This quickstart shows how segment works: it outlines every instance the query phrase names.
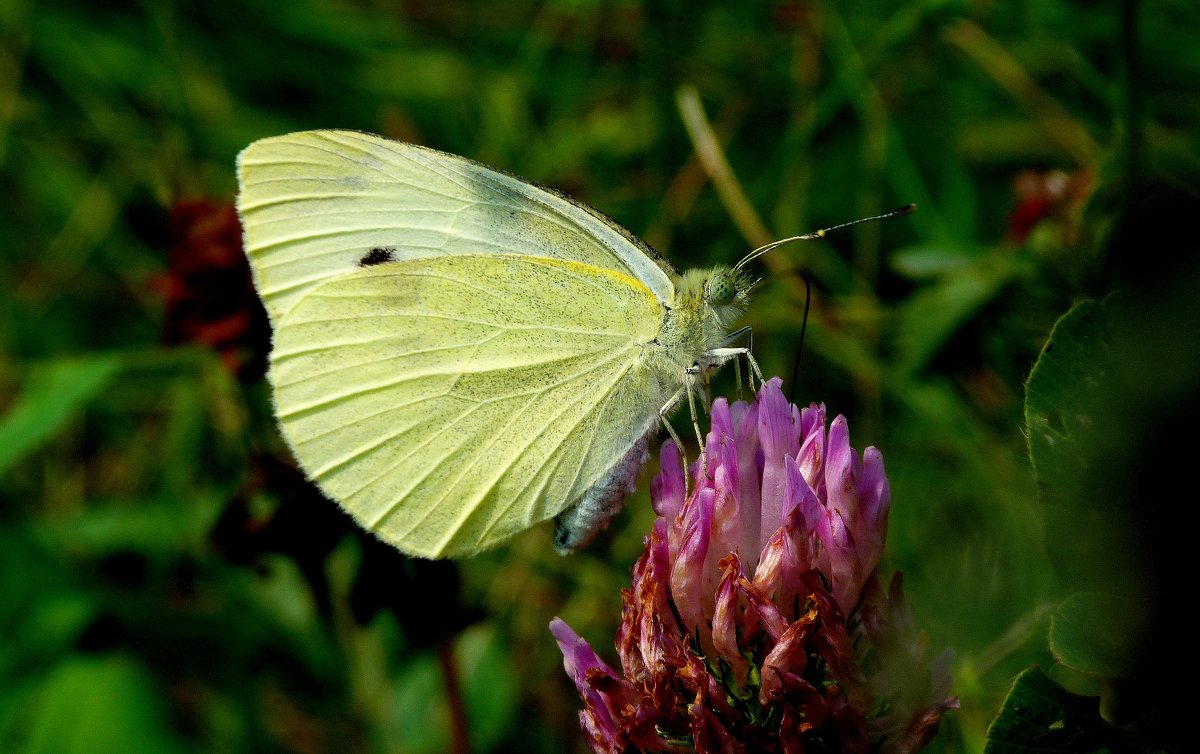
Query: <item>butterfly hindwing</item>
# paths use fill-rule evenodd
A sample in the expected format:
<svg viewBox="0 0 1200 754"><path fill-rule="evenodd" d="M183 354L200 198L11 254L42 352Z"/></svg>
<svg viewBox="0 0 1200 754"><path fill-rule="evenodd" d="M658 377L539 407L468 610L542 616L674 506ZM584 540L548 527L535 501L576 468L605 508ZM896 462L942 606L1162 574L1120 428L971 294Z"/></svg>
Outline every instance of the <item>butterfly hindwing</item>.
<svg viewBox="0 0 1200 754"><path fill-rule="evenodd" d="M407 552L430 558L476 553L570 507L639 441L656 421L656 410L671 395L673 373L646 359L644 346L658 335L664 312L652 290L627 275L576 262L527 256L484 254L404 260L350 270L308 290L277 324L271 371L279 417L285 436L308 474L363 525Z"/></svg>

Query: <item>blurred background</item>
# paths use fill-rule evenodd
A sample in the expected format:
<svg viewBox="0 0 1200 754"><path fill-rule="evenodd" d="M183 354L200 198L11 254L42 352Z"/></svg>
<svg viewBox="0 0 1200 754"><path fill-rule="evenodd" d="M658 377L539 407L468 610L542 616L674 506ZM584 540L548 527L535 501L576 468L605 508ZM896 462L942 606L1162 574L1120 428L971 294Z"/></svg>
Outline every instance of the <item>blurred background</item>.
<svg viewBox="0 0 1200 754"><path fill-rule="evenodd" d="M0 751L448 751L465 737L473 751L583 751L575 695L546 624L561 615L614 664L620 595L652 518L645 485L598 543L570 559L554 555L548 524L495 551L461 563L410 562L361 533L298 474L275 427L263 374L268 334L241 255L234 201L236 153L257 138L308 128L355 128L458 153L556 188L604 211L682 268L734 260L761 243L917 202L917 214L781 249L762 261L764 285L747 318L764 371L784 376L797 402L817 401L848 417L854 446L882 449L894 495L884 571L902 570L914 613L934 650L953 646L959 710L947 715L932 751L977 752L1015 674L1030 664L1054 665L1045 640L1053 606L1076 586L1114 586L1145 602L1182 583L1166 557L1185 546L1169 481L1186 474L1196 382L1196 177L1200 162L1200 7L1191 0L1098 3L916 0L910 2L484 1L114 2L0 0L0 654ZM1089 477L1086 512L1063 503L1049 516L1027 457L1023 385L1055 321L1077 301L1123 288L1145 295L1117 357L1137 367L1125 384L1154 397L1153 412L1111 428L1137 448L1114 457L1158 460L1118 489ZM811 309L799 372L792 379L806 300L801 271L812 281ZM1111 405L1146 407L1122 394Z"/></svg>

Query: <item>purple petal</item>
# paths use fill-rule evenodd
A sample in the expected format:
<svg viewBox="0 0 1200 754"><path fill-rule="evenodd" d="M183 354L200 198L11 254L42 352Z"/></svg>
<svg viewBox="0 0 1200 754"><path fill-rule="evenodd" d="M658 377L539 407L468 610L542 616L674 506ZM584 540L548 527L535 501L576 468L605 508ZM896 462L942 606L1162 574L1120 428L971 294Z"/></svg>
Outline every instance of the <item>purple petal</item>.
<svg viewBox="0 0 1200 754"><path fill-rule="evenodd" d="M703 701L698 701L688 705L688 712L691 717L691 731L694 750L700 754L740 754L746 751L745 746L740 743Z"/></svg>
<svg viewBox="0 0 1200 754"><path fill-rule="evenodd" d="M808 408L803 409L801 413L802 429L801 448L797 457L799 467L807 482L819 496L823 496L825 488L824 479L824 470L826 457L825 448L825 405L810 404Z"/></svg>
<svg viewBox="0 0 1200 754"><path fill-rule="evenodd" d="M848 424L844 416L838 415L833 421L829 430L826 457L825 476L828 506L840 512L846 521L853 520L857 514L857 497L856 454L849 442Z"/></svg>
<svg viewBox="0 0 1200 754"><path fill-rule="evenodd" d="M794 609L795 598L803 592L803 576L814 567L810 543L813 528L806 523L806 515L813 515L815 521L821 514L822 509L815 495L804 480L794 459L789 457L786 461L787 494L793 501L789 507L782 526L769 541L761 556L759 569L755 573L755 586L769 595L775 595L776 602L785 612Z"/></svg>
<svg viewBox="0 0 1200 754"><path fill-rule="evenodd" d="M815 532L824 513L824 509L816 492L808 483L799 467L797 462L790 460L787 465L787 485L786 492L801 519L799 524L804 532Z"/></svg>
<svg viewBox="0 0 1200 754"><path fill-rule="evenodd" d="M703 588L705 580L705 563L709 548L713 506L716 491L711 489L700 489L685 504L680 517L681 528L679 548L672 561L670 575L671 595L680 614L689 630L705 625L703 606Z"/></svg>
<svg viewBox="0 0 1200 754"><path fill-rule="evenodd" d="M865 449L863 456L863 467L859 487L861 501L860 505L864 520L877 527L886 526L886 518L891 502L889 484L885 473L882 455L878 449L872 446Z"/></svg>
<svg viewBox="0 0 1200 754"><path fill-rule="evenodd" d="M887 530L887 515L890 508L890 487L884 471L882 455L875 447L869 447L864 451L862 475L858 487L858 518L853 523L854 534L863 572L868 573L874 570L884 547Z"/></svg>
<svg viewBox="0 0 1200 754"><path fill-rule="evenodd" d="M758 402L748 404L742 400L731 405L731 417L733 424L739 483L740 488L739 507L741 518L741 539L739 551L743 557L752 557L757 553L759 546L760 506L761 485L757 455L759 451L757 432Z"/></svg>
<svg viewBox="0 0 1200 754"><path fill-rule="evenodd" d="M841 514L836 509L827 509L818 529L818 535L823 546L823 554L827 561L826 575L830 582L838 605L847 615L856 603L863 583L863 575L853 536Z"/></svg>
<svg viewBox="0 0 1200 754"><path fill-rule="evenodd" d="M824 404L811 403L801 410L801 444L808 440L810 436L818 434L823 435L825 430L826 409Z"/></svg>
<svg viewBox="0 0 1200 754"><path fill-rule="evenodd" d="M596 669L612 677L617 678L616 672L598 656L586 641L573 631L567 623L556 616L548 626L564 656L564 668L582 692L586 679L586 674L589 669Z"/></svg>
<svg viewBox="0 0 1200 754"><path fill-rule="evenodd" d="M713 495L712 510L708 547L701 573L703 582L700 589L702 613L706 616L712 616L719 583L723 569L719 563L728 555L735 552L740 530L740 518L736 499L729 489L723 469L718 469L718 485L724 483L724 487L718 486Z"/></svg>
<svg viewBox="0 0 1200 754"><path fill-rule="evenodd" d="M754 574L753 585L768 596L774 596L782 583L785 571L789 568L788 558L789 550L784 529L782 527L774 533L760 552ZM783 604L780 600L777 604Z"/></svg>
<svg viewBox="0 0 1200 754"><path fill-rule="evenodd" d="M739 590L747 601L748 610L755 616L772 640L777 641L786 629L788 624L776 605L769 597L754 587L746 578L739 578L737 583Z"/></svg>
<svg viewBox="0 0 1200 754"><path fill-rule="evenodd" d="M741 541L741 520L736 452L732 438L727 437L721 444L720 462L715 471L714 482L717 492L717 496L714 502L714 512L711 550L717 560L729 553L737 551ZM716 566L710 557L711 565Z"/></svg>
<svg viewBox="0 0 1200 754"><path fill-rule="evenodd" d="M669 651L667 634L661 620L670 615L668 588L669 584L669 561L666 538L667 524L662 518L655 520L651 533L646 539L646 549L633 567L631 589L622 592L622 621L619 627L616 644L626 676L632 680L642 681L660 672L664 663L663 658Z"/></svg>
<svg viewBox="0 0 1200 754"><path fill-rule="evenodd" d="M733 430L733 436L741 440L751 404L743 400L739 400L729 405L729 416ZM755 417L750 417L751 422L756 422Z"/></svg>
<svg viewBox="0 0 1200 754"><path fill-rule="evenodd" d="M748 665L742 656L737 643L737 627L739 615L739 593L736 587L737 580L741 575L741 569L736 555L730 555L722 559L723 576L717 592L716 604L713 615L712 630L713 644L716 650L731 665L739 683L744 681Z"/></svg>
<svg viewBox="0 0 1200 754"><path fill-rule="evenodd" d="M802 678L788 676L786 682L788 689L787 696L791 703L785 706L780 721L780 740L782 754L805 754L810 750L805 744L806 739L805 734L825 724L830 715L829 706L820 690Z"/></svg>
<svg viewBox="0 0 1200 754"><path fill-rule="evenodd" d="M816 622L816 615L814 611L810 611L794 622L780 635L776 644L767 655L762 664L761 673L762 684L759 697L761 703L765 705L781 696L784 685L789 675L801 676L809 660L806 646L810 632Z"/></svg>
<svg viewBox="0 0 1200 754"><path fill-rule="evenodd" d="M949 709L957 709L959 705L958 698L948 698L922 711L912 722L909 728L897 739L888 742L887 754L912 754L924 748L936 734L939 728L941 716Z"/></svg>
<svg viewBox="0 0 1200 754"><path fill-rule="evenodd" d="M797 427L793 424L790 406L780 389L781 382L780 378L774 378L763 385L759 395L758 433L763 453L763 465L761 489L761 519L758 546L752 553L756 553L782 524L786 506L792 501L786 496L786 476L784 458L794 458L799 450ZM748 567L753 567L754 563L748 563Z"/></svg>
<svg viewBox="0 0 1200 754"><path fill-rule="evenodd" d="M781 390L782 379L775 377L763 384L759 394L757 425L759 443L772 455L795 455L799 449L798 428L793 421L792 408Z"/></svg>
<svg viewBox="0 0 1200 754"><path fill-rule="evenodd" d="M720 439L726 436L731 438L735 437L735 430L730 407L727 400L721 396L712 401L710 408L710 430L706 438L706 446L711 446L711 450L715 452L720 443Z"/></svg>
<svg viewBox="0 0 1200 754"><path fill-rule="evenodd" d="M666 440L660 447L659 473L652 480L650 486L651 501L655 513L668 521L672 521L678 513L686 494L685 483L679 450L673 440Z"/></svg>
<svg viewBox="0 0 1200 754"><path fill-rule="evenodd" d="M589 675L598 673L619 681L615 672L597 656L588 643L580 637L561 618L555 617L548 626L564 656L564 669L575 684L585 703L585 708L580 714L581 725L594 749L620 751L622 746L618 727L608 697L596 689L593 681L589 680Z"/></svg>

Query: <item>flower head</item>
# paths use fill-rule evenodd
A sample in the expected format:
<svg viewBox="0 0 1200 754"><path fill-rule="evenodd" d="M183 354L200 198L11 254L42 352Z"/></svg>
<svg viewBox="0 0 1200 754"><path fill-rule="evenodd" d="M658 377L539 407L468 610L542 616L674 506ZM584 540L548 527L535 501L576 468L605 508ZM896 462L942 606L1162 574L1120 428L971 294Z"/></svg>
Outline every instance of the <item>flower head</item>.
<svg viewBox="0 0 1200 754"><path fill-rule="evenodd" d="M565 623L556 618L550 627L564 654L564 664L585 702L580 722L595 752L665 751L689 746L700 752L777 751L912 752L933 736L943 711L958 704L949 694L948 652L929 664L926 641L912 626L898 574L885 594L874 574L885 540L890 493L880 451L868 447L861 456L850 445L847 421L840 415L826 428L825 406L795 407L784 398L777 377L764 384L755 403L714 401L704 460L694 465L697 486L688 494L677 448L670 441L661 447L661 471L651 484L651 501L658 516L633 571L632 587L622 591L623 617L616 638L623 674L611 669Z"/></svg>
<svg viewBox="0 0 1200 754"><path fill-rule="evenodd" d="M199 198L179 200L172 205L168 221L170 244L167 254L168 271L154 282L164 301L162 341L168 345L195 344L206 346L217 352L228 370L246 381L258 380L265 371L270 342L270 331L266 313L254 289L247 259L242 250L242 231L235 208L229 204Z"/></svg>

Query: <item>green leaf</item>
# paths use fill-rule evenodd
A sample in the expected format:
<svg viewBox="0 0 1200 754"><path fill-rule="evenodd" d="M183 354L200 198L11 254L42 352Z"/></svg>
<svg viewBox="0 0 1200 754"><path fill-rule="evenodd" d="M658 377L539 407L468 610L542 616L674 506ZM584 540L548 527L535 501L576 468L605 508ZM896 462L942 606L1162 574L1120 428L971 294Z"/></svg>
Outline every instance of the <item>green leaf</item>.
<svg viewBox="0 0 1200 754"><path fill-rule="evenodd" d="M457 642L456 655L460 676L463 680L464 703L469 717L472 750L481 751L493 750L508 734L516 716L518 686L503 639L493 627L481 625L468 628Z"/></svg>
<svg viewBox="0 0 1200 754"><path fill-rule="evenodd" d="M1051 501L1062 499L1088 469L1087 460L1091 451L1090 431L1100 420L1097 410L1110 376L1110 348L1111 332L1104 303L1089 300L1076 305L1056 323L1026 383L1025 416L1030 458L1044 499Z"/></svg>
<svg viewBox="0 0 1200 754"><path fill-rule="evenodd" d="M1115 345L1118 332L1128 339L1136 337L1128 324L1129 313L1116 314L1123 302L1117 293L1101 302L1087 300L1075 306L1056 323L1026 383L1025 410L1027 444L1044 512L1048 552L1061 579L1074 591L1110 591L1111 575L1139 569L1127 536L1131 529L1141 529L1132 495L1145 488L1132 464L1142 451L1143 413L1131 403L1138 388L1125 371L1132 367L1134 344ZM1122 600L1142 601L1145 584L1139 578L1122 581Z"/></svg>
<svg viewBox="0 0 1200 754"><path fill-rule="evenodd" d="M112 354L104 354L88 358L56 360L31 369L21 392L0 422L0 474L54 436L71 417L109 384L121 365L121 358Z"/></svg>
<svg viewBox="0 0 1200 754"><path fill-rule="evenodd" d="M964 249L939 245L919 245L896 250L891 252L888 257L890 265L897 273L913 280L933 279L943 275L955 274L977 263L979 256Z"/></svg>
<svg viewBox="0 0 1200 754"><path fill-rule="evenodd" d="M1040 668L1031 667L1019 675L1012 685L998 715L988 728L984 754L1017 754L1026 752L1076 754L1112 751L1118 742L1116 732L1098 715L1099 698L1078 696L1067 691L1050 679Z"/></svg>
<svg viewBox="0 0 1200 754"><path fill-rule="evenodd" d="M1073 669L1102 678L1116 678L1124 675L1126 659L1130 656L1129 638L1135 634L1131 629L1131 613L1135 612L1112 595L1094 592L1074 594L1059 606L1052 618L1049 637L1050 647L1057 661Z"/></svg>
<svg viewBox="0 0 1200 754"><path fill-rule="evenodd" d="M460 686L472 751L494 751L510 732L517 713L519 677L514 673L502 638L492 626L481 625L468 628L458 637L454 650L455 669ZM434 654L427 652L406 666L396 679L395 693L387 724L389 739L397 742L405 752L439 752L450 750L450 711L447 704L444 673Z"/></svg>
<svg viewBox="0 0 1200 754"><path fill-rule="evenodd" d="M1001 292L1020 269L1012 259L991 257L980 260L939 277L936 282L921 289L908 298L900 310L897 339L900 354L899 367L904 374L912 375L921 371L942 349L960 329Z"/></svg>
<svg viewBox="0 0 1200 754"><path fill-rule="evenodd" d="M127 657L74 657L59 665L36 691L22 751L28 754L64 754L98 752L168 752L181 750L179 743L170 732L162 694L146 671Z"/></svg>
<svg viewBox="0 0 1200 754"><path fill-rule="evenodd" d="M449 711L445 701L445 684L436 657L431 653L424 653L407 663L396 677L394 694L384 718L384 726L387 740L395 744L400 750L417 753L446 751L450 749L449 723Z"/></svg>

